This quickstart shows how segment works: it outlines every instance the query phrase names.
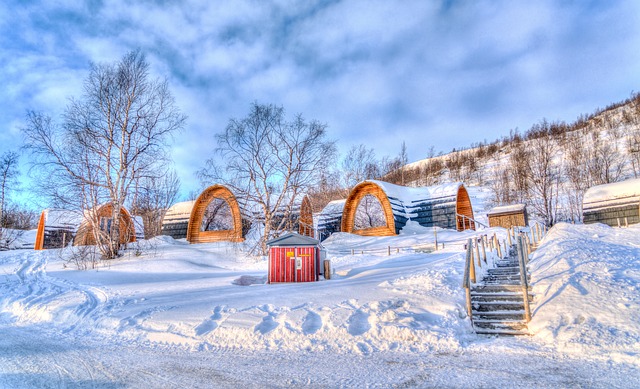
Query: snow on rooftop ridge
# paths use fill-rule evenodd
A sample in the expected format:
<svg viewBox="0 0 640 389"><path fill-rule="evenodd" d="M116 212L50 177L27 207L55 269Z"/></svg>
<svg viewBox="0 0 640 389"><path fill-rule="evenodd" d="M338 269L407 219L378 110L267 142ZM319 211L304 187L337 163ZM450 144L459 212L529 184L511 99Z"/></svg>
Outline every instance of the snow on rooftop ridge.
<svg viewBox="0 0 640 389"><path fill-rule="evenodd" d="M498 214L509 213L521 212L526 208L525 204L513 204L511 205L497 206L491 209L486 213L489 215L494 215Z"/></svg>
<svg viewBox="0 0 640 389"><path fill-rule="evenodd" d="M374 180L368 180L364 182L370 182L375 184L382 188L385 193L388 197L392 197L397 199L409 206L411 202L415 202L427 199L432 199L456 196L459 189L464 184L461 182L447 183L433 186L417 187L409 187L397 185L382 181Z"/></svg>
<svg viewBox="0 0 640 389"><path fill-rule="evenodd" d="M195 203L195 199L190 201L186 201L177 203L171 206L166 212L164 218L165 221L170 221L176 219L182 219L190 217L190 215Z"/></svg>
<svg viewBox="0 0 640 389"><path fill-rule="evenodd" d="M62 228L77 229L81 222L82 218L79 212L61 209L44 209L45 227L49 227L56 228L54 227Z"/></svg>
<svg viewBox="0 0 640 389"><path fill-rule="evenodd" d="M584 195L583 203L585 206L590 205L601 205L594 203L609 202L617 202L614 200L621 200L640 201L640 179L631 179L614 183L600 185L589 188Z"/></svg>

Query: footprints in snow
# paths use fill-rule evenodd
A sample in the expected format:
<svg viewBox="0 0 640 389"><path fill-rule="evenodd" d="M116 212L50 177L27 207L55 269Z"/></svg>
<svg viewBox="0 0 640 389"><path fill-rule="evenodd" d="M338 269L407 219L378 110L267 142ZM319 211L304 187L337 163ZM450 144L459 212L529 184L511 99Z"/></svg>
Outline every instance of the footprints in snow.
<svg viewBox="0 0 640 389"><path fill-rule="evenodd" d="M222 306L216 306L213 311L213 315L209 318L201 323L200 325L195 328L196 335L201 336L205 335L213 331L219 327L221 323L224 319L223 314L227 312Z"/></svg>

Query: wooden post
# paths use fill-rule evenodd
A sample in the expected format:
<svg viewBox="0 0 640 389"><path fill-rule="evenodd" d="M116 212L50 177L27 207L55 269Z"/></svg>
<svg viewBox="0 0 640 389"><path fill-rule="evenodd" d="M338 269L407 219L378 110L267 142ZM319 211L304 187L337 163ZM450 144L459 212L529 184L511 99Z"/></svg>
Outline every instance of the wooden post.
<svg viewBox="0 0 640 389"><path fill-rule="evenodd" d="M388 256L392 255L391 254L391 249L389 245L388 247Z"/></svg>
<svg viewBox="0 0 640 389"><path fill-rule="evenodd" d="M628 227L628 219L625 215L624 220L625 227Z"/></svg>
<svg viewBox="0 0 640 389"><path fill-rule="evenodd" d="M354 249L351 249L351 254L352 256L356 254L354 254Z"/></svg>
<svg viewBox="0 0 640 389"><path fill-rule="evenodd" d="M536 227L537 227L538 241L538 243L541 239L542 241L542 238L541 229L539 224L537 224Z"/></svg>
<svg viewBox="0 0 640 389"><path fill-rule="evenodd" d="M330 260L324 260L323 262L324 274L324 278L328 280L331 279L331 273L330 264Z"/></svg>
<svg viewBox="0 0 640 389"><path fill-rule="evenodd" d="M508 237L509 246L511 246L512 245L511 234L510 230L509 230L507 235Z"/></svg>
<svg viewBox="0 0 640 389"><path fill-rule="evenodd" d="M438 249L438 248L437 231L435 226L432 228L434 228L434 232L435 246L435 251L439 250Z"/></svg>
<svg viewBox="0 0 640 389"><path fill-rule="evenodd" d="M498 241L496 236L494 234L495 241L496 239L496 243L497 253L499 258L502 259L502 255L501 248L499 241Z"/></svg>
<svg viewBox="0 0 640 389"><path fill-rule="evenodd" d="M621 227L620 218L616 218L617 220L617 225L619 229Z"/></svg>
<svg viewBox="0 0 640 389"><path fill-rule="evenodd" d="M473 252L473 248L472 239L469 239L469 244L470 250L469 248L471 261L470 270L470 278L471 282L476 283L475 264Z"/></svg>
<svg viewBox="0 0 640 389"><path fill-rule="evenodd" d="M482 240L482 247L483 259L486 265L487 261L487 257L486 252L485 241L483 237Z"/></svg>
<svg viewBox="0 0 640 389"><path fill-rule="evenodd" d="M63 237L62 248L65 248L66 246L66 232L63 232Z"/></svg>
<svg viewBox="0 0 640 389"><path fill-rule="evenodd" d="M399 253L399 246L396 250L396 253Z"/></svg>
<svg viewBox="0 0 640 389"><path fill-rule="evenodd" d="M519 237L517 242L518 260L520 271L521 284L523 293L523 299L525 311L525 320L529 323L531 320L531 313L529 303L529 297L528 286L527 273L526 265L524 259L524 245L523 238Z"/></svg>
<svg viewBox="0 0 640 389"><path fill-rule="evenodd" d="M469 284L473 281L475 284L475 275L474 262L472 256L472 252L471 239L469 239L467 245L466 258L462 285L465 290L466 299L466 303L467 313L471 321L472 318L472 308L470 290L471 285Z"/></svg>
<svg viewBox="0 0 640 389"><path fill-rule="evenodd" d="M479 251L479 244L477 238L477 237L474 239L475 243L475 249L477 261L478 266L481 267L482 267L480 254Z"/></svg>

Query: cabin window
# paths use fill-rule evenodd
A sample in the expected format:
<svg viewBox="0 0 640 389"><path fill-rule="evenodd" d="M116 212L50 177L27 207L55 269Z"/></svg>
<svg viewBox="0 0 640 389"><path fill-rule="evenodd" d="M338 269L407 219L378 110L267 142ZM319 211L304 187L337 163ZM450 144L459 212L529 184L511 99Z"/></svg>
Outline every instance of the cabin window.
<svg viewBox="0 0 640 389"><path fill-rule="evenodd" d="M100 230L106 233L106 234L110 234L111 232L111 228L113 219L112 218L102 217L100 219Z"/></svg>

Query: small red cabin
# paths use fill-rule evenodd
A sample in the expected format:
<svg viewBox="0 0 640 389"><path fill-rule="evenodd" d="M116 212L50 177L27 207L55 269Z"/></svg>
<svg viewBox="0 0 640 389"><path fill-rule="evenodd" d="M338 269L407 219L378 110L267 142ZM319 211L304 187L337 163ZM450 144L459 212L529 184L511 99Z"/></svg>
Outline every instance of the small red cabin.
<svg viewBox="0 0 640 389"><path fill-rule="evenodd" d="M323 253L319 240L295 233L289 233L267 242L269 253L269 266L268 283L296 282L310 282L318 280L318 276L321 272L320 260Z"/></svg>

